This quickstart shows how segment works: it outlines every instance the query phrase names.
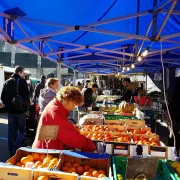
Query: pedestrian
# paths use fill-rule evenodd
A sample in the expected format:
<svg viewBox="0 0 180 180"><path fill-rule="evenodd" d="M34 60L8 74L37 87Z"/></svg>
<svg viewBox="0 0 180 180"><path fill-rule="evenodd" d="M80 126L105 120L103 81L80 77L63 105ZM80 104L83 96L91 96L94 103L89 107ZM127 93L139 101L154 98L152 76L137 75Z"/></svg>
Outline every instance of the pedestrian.
<svg viewBox="0 0 180 180"><path fill-rule="evenodd" d="M24 78L24 73L25 69L23 67L19 66L15 68L15 71L11 78L7 80L4 84L2 92L1 97L2 102L4 103L8 113L8 146L10 154L10 156L13 156L18 148L20 148L23 141L25 135L26 121L26 113L28 109L29 99L30 99L28 87L26 80Z"/></svg>
<svg viewBox="0 0 180 180"><path fill-rule="evenodd" d="M38 99L40 94L40 90L45 88L46 78L47 77L43 76L42 75L40 83L37 84L34 91L34 96L33 101L36 102L37 102Z"/></svg>
<svg viewBox="0 0 180 180"><path fill-rule="evenodd" d="M82 91L83 87L81 83L79 82L78 81L77 88L79 88L80 91Z"/></svg>
<svg viewBox="0 0 180 180"><path fill-rule="evenodd" d="M86 108L89 107L94 103L97 96L96 92L97 94L98 85L95 83L93 83L90 88L87 88L84 92L84 105L82 105Z"/></svg>
<svg viewBox="0 0 180 180"><path fill-rule="evenodd" d="M83 96L85 91L88 87L89 83L85 83L83 88L81 92L82 92L82 94Z"/></svg>
<svg viewBox="0 0 180 180"><path fill-rule="evenodd" d="M40 112L40 116L47 105L51 100L53 100L56 95L56 92L59 86L59 80L56 78L51 78L47 80L46 87L40 91L39 102Z"/></svg>

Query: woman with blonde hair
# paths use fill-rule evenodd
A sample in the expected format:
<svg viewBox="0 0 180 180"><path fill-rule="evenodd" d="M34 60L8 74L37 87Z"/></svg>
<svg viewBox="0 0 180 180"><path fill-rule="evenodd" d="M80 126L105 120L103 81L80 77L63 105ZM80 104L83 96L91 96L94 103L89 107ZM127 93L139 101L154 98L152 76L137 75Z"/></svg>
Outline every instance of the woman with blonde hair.
<svg viewBox="0 0 180 180"><path fill-rule="evenodd" d="M35 148L46 148L46 145L44 141L38 138L40 134L42 127L46 125L56 127L57 135L55 140L51 140L48 145L48 148L51 149L63 150L71 148L77 148L82 150L83 151L92 151L96 150L96 147L92 141L80 133L75 126L68 121L69 111L74 110L75 106L79 106L83 104L83 97L81 93L78 88L69 86L62 88L57 94L56 98L55 98L48 104L43 112L39 122L35 140L32 147Z"/></svg>
<svg viewBox="0 0 180 180"><path fill-rule="evenodd" d="M41 115L43 111L49 102L53 100L56 95L56 92L59 86L59 80L56 78L49 78L46 83L46 87L40 91L39 102L40 111L40 115Z"/></svg>

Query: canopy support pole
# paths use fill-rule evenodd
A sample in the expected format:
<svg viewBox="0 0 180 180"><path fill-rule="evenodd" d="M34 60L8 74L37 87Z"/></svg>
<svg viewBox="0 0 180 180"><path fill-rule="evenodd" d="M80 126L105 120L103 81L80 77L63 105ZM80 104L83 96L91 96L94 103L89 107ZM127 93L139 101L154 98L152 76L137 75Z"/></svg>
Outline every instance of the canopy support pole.
<svg viewBox="0 0 180 180"><path fill-rule="evenodd" d="M158 0L154 0L153 3L154 10L152 14L152 37L155 39L157 35L157 24L158 12L158 8L162 6L157 6L157 4Z"/></svg>
<svg viewBox="0 0 180 180"><path fill-rule="evenodd" d="M62 68L61 70L62 67L62 64L59 60L57 63L57 77L59 81L59 90L61 86L61 78L62 80L61 73Z"/></svg>
<svg viewBox="0 0 180 180"><path fill-rule="evenodd" d="M159 30L159 32L158 32L155 40L158 40L161 34L161 33L163 30L168 20L170 15L171 15L171 13L173 10L177 2L177 0L173 0L172 6L171 7L164 20Z"/></svg>

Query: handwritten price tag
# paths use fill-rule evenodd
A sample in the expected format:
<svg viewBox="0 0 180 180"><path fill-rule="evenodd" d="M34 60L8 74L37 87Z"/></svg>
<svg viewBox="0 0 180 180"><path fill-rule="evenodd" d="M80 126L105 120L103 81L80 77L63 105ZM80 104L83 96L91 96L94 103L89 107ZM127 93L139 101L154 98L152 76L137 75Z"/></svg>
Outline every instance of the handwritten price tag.
<svg viewBox="0 0 180 180"><path fill-rule="evenodd" d="M59 128L59 126L53 125L44 125L42 126L41 126L38 138L38 140L46 140L48 138L52 140L56 140Z"/></svg>

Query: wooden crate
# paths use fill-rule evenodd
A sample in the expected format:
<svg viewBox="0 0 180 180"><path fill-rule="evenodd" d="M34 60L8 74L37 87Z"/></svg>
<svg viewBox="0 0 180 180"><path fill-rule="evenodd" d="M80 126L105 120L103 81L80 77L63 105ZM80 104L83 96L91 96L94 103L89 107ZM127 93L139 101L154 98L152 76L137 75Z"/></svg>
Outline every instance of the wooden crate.
<svg viewBox="0 0 180 180"><path fill-rule="evenodd" d="M136 120L129 119L125 120L125 125L127 126L131 126L131 127L135 126L136 127L145 127L146 125L144 120Z"/></svg>
<svg viewBox="0 0 180 180"><path fill-rule="evenodd" d="M131 133L130 130L136 130L140 131L141 129L141 127L131 126L127 126L127 131L133 135L137 135L137 134L141 135L145 135L147 134L135 133ZM142 128L146 131L151 131L151 128L149 127L144 127ZM153 133L152 132L152 134L153 134Z"/></svg>
<svg viewBox="0 0 180 180"><path fill-rule="evenodd" d="M54 180L56 179L59 180L57 179L66 180L78 180L78 175L74 174L67 173L55 171L51 171L40 169L42 170L33 170L33 179L31 180L38 180L36 179L40 176L48 176L49 179L52 180L50 179Z"/></svg>
<svg viewBox="0 0 180 180"><path fill-rule="evenodd" d="M104 125L124 125L125 124L125 120L104 120Z"/></svg>

